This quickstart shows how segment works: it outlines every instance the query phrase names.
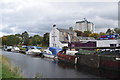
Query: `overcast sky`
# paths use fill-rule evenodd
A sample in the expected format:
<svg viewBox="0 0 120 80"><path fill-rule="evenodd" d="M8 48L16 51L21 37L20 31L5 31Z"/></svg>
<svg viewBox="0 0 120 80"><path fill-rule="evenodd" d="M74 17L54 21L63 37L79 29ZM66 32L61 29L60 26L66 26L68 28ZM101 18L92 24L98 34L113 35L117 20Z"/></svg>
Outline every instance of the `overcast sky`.
<svg viewBox="0 0 120 80"><path fill-rule="evenodd" d="M55 24L60 28L64 28L66 29L70 27L74 27L76 21L83 20L83 18L87 18L87 20L94 23L95 25L95 32L104 32L109 28L113 28L118 27L118 1L120 0L91 0L91 2L88 2L88 0L48 0L0 0L0 36L4 35L20 33L20 34L25 31L26 31L31 35L37 34L42 35L47 32L50 32L51 28L52 30L52 25Z"/></svg>

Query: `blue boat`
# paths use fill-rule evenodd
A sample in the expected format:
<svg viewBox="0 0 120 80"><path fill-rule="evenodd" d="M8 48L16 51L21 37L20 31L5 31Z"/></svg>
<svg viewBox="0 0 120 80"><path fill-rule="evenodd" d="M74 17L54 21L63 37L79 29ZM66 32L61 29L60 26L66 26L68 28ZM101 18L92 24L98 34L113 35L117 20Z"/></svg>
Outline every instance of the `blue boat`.
<svg viewBox="0 0 120 80"><path fill-rule="evenodd" d="M57 58L57 53L60 51L62 51L62 48L52 47L48 47L47 49L43 51L41 57L56 58Z"/></svg>

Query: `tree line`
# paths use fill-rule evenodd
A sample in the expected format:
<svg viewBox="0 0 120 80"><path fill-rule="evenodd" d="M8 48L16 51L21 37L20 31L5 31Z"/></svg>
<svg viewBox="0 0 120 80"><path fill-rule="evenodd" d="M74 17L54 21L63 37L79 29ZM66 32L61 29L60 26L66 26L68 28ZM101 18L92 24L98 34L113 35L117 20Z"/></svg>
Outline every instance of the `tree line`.
<svg viewBox="0 0 120 80"><path fill-rule="evenodd" d="M120 28L116 28L112 29L109 28L109 30L108 28L106 32L94 33L89 32L91 31L84 31L84 32L76 30L75 31L77 34L77 36L82 37L95 37L93 38L98 39L100 36L105 35L113 35L117 34L120 35Z"/></svg>
<svg viewBox="0 0 120 80"><path fill-rule="evenodd" d="M27 31L26 31L21 34L9 35L1 37L2 41L2 45L9 45L14 46L25 45L29 46L30 45L35 46L39 46L48 47L49 43L49 33L46 33L42 36L37 35L31 36L29 35Z"/></svg>
<svg viewBox="0 0 120 80"><path fill-rule="evenodd" d="M0 39L2 39L2 45L9 45L14 46L25 45L29 46L27 45L37 46L48 47L49 45L49 33L46 33L42 36L37 35L31 36L27 33L29 32L24 31L26 32L24 32L21 34L9 35L1 37ZM105 32L96 33L92 33L89 31L83 31L85 32L77 31L76 29L75 33L76 32L78 37L95 37L93 38L98 39L100 36L105 35L110 35L119 34L120 36L120 28L115 28L113 29L109 29L104 33Z"/></svg>

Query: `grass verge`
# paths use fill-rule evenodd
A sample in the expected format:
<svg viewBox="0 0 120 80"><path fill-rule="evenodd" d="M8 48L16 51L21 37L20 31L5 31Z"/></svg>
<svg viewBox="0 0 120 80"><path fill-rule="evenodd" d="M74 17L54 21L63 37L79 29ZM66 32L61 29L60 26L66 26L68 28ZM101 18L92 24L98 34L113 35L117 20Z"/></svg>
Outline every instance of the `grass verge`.
<svg viewBox="0 0 120 80"><path fill-rule="evenodd" d="M18 67L14 67L10 64L10 60L6 57L2 55L0 55L0 78L22 78L22 76L21 76L19 71L20 71Z"/></svg>

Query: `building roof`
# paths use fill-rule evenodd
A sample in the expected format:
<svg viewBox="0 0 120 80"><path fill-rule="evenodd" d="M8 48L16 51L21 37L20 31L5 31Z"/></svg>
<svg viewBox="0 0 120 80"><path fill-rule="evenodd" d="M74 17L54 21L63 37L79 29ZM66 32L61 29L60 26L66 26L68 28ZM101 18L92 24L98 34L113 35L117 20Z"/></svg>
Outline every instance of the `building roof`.
<svg viewBox="0 0 120 80"><path fill-rule="evenodd" d="M86 22L86 21L78 21L75 23L81 23ZM93 22L89 22L87 21L87 23L91 23Z"/></svg>
<svg viewBox="0 0 120 80"><path fill-rule="evenodd" d="M74 30L66 29L57 28L60 32L64 32L69 34L71 35L69 35L71 40L69 41L78 41L80 39L76 38L78 37L73 34L76 33ZM68 38L64 37L64 41L60 41L63 43L69 42L68 37L66 37Z"/></svg>
<svg viewBox="0 0 120 80"><path fill-rule="evenodd" d="M95 40L95 38L91 37L78 37L79 40Z"/></svg>
<svg viewBox="0 0 120 80"><path fill-rule="evenodd" d="M63 32L72 33L70 32L74 33L76 32L69 29L65 29L57 28L60 32Z"/></svg>
<svg viewBox="0 0 120 80"><path fill-rule="evenodd" d="M67 29L56 28L61 32L65 32L72 35L70 35L71 40L69 41L73 42L83 40L96 40L92 37L81 37L75 36L72 34L77 33L73 30ZM69 42L67 41L69 40L65 38L64 41L60 41L63 43Z"/></svg>

